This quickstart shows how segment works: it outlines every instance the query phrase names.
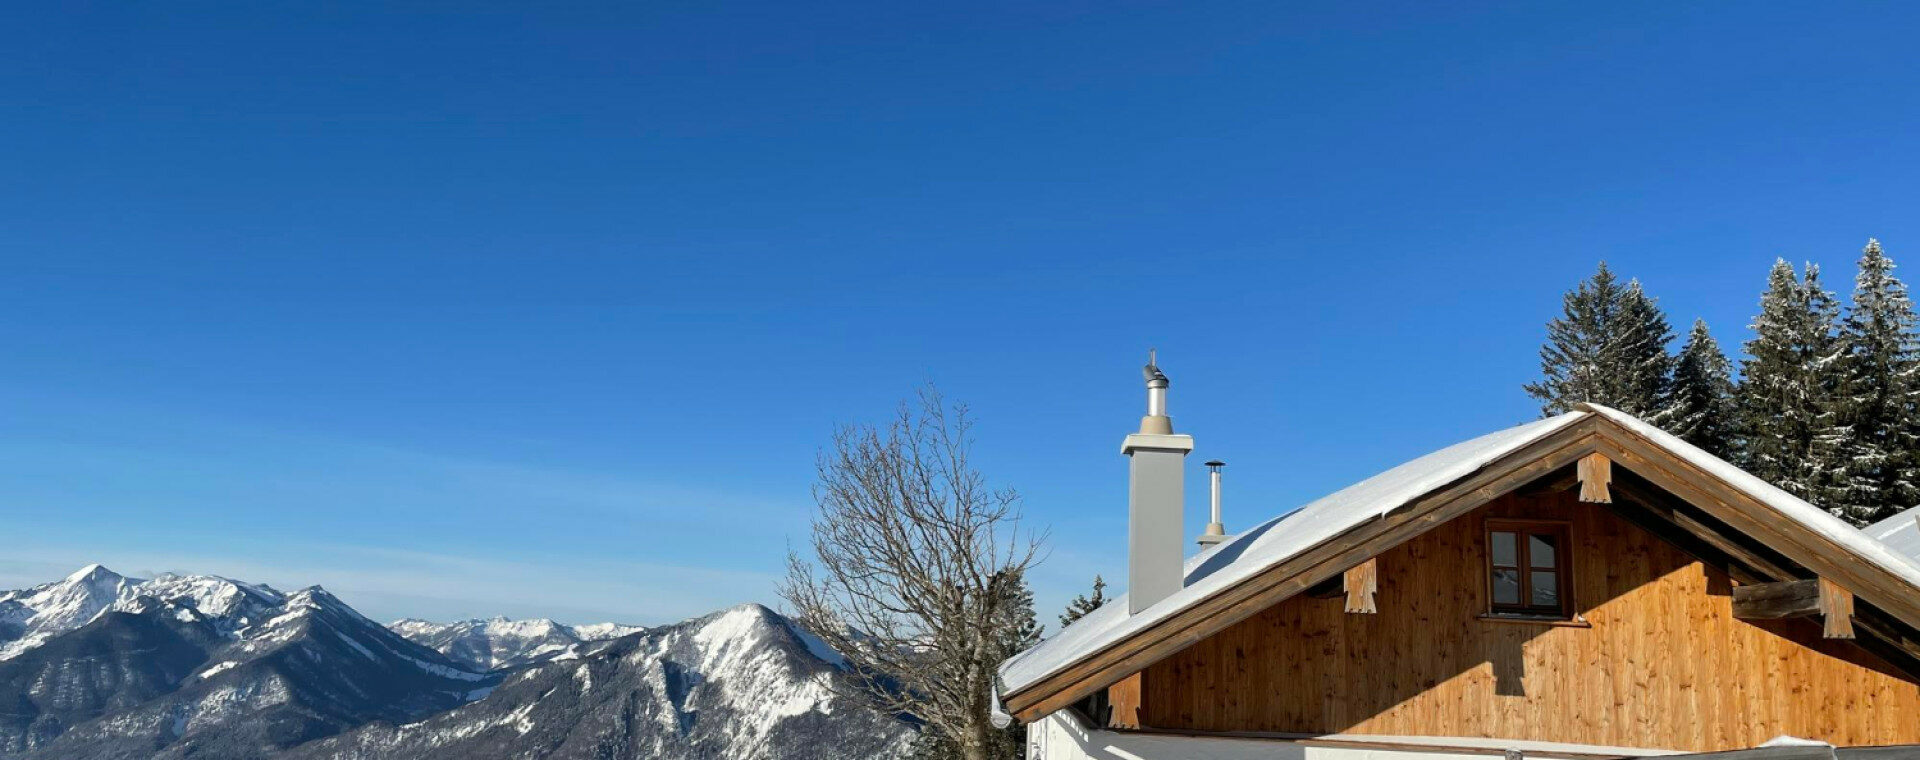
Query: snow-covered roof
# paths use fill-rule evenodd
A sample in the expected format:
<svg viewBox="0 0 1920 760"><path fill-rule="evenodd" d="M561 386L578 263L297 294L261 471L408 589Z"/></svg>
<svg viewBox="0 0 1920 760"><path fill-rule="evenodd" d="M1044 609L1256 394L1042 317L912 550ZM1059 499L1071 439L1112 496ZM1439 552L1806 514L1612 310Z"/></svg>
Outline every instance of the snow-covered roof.
<svg viewBox="0 0 1920 760"><path fill-rule="evenodd" d="M1218 592L1438 488L1470 474L1489 463L1587 417L1587 413L1575 412L1537 421L1462 442L1399 465L1241 533L1187 560L1184 588L1134 615L1128 615L1125 595L1118 596L1050 638L1003 663L1000 674L1005 693L1015 693L1094 652L1100 651Z"/></svg>
<svg viewBox="0 0 1920 760"><path fill-rule="evenodd" d="M1597 405L1582 405L1582 409L1464 441L1400 465L1256 526L1186 561L1184 588L1131 616L1123 594L1046 640L1001 664L1002 694L1014 694L1191 607L1195 604L1361 525L1385 515L1533 443L1597 415L1689 463L1864 562L1904 581L1920 596L1920 561L1868 535L1834 516L1670 434L1625 413ZM1919 545L1920 534L1909 532Z"/></svg>
<svg viewBox="0 0 1920 760"><path fill-rule="evenodd" d="M1862 529L1866 534L1911 558L1920 560L1920 507L1915 507L1901 512Z"/></svg>

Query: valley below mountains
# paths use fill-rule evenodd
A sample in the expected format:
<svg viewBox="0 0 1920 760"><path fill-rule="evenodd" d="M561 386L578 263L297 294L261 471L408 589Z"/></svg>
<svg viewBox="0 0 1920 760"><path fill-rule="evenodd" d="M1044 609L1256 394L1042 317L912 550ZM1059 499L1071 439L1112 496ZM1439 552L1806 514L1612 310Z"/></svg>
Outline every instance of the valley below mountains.
<svg viewBox="0 0 1920 760"><path fill-rule="evenodd" d="M899 757L914 733L912 725L872 713L830 687L843 676L844 660L791 620L753 603L667 626L564 625L551 621L473 620L442 624L410 619L381 626L317 586L290 592L213 576L165 575L151 579L127 578L96 564L56 582L0 594L0 760L336 758L356 760L470 758L809 760Z"/></svg>

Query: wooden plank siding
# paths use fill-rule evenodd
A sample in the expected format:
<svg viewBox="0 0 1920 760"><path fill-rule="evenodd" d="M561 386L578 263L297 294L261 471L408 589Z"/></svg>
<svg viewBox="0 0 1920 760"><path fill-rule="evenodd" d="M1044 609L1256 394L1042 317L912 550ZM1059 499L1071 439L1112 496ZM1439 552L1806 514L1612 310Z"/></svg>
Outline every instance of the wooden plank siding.
<svg viewBox="0 0 1920 760"><path fill-rule="evenodd" d="M1709 751L1750 747L1783 734L1853 745L1920 742L1920 687L1851 641L1824 639L1818 618L1753 621L1733 617L1729 577L1601 504L1584 504L1570 491L1505 495L1389 550L1377 558L1377 614L1347 615L1342 599L1290 598L1184 648L1113 689L1113 704L1128 704L1142 726L1170 730L1472 736ZM1571 522L1573 600L1579 621L1549 624L1486 620L1484 522L1491 517L1559 519Z"/></svg>

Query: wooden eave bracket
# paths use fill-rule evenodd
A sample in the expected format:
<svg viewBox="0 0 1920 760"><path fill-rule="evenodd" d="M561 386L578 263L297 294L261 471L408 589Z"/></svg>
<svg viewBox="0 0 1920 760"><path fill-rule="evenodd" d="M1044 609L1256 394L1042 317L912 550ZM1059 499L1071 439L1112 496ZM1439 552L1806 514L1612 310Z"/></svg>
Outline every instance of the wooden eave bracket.
<svg viewBox="0 0 1920 760"><path fill-rule="evenodd" d="M1852 593L1823 577L1818 580L1819 588L1819 611L1823 619L1823 637L1830 639L1855 639L1852 621L1854 610L1854 597Z"/></svg>
<svg viewBox="0 0 1920 760"><path fill-rule="evenodd" d="M1612 499L1609 489L1612 480L1611 469L1611 461L1603 453L1593 452L1581 458L1577 465L1577 479L1580 485L1579 501L1589 503L1611 503Z"/></svg>
<svg viewBox="0 0 1920 760"><path fill-rule="evenodd" d="M1377 558L1370 558L1364 562L1346 570L1343 575L1343 586L1345 593L1345 613L1371 614L1377 613L1375 598L1378 586L1377 565Z"/></svg>
<svg viewBox="0 0 1920 760"><path fill-rule="evenodd" d="M1832 581L1822 578L1739 585L1732 590L1733 611L1736 618L1749 619L1778 619L1819 615L1823 622L1823 637L1831 639L1855 639L1853 627L1854 599L1853 594Z"/></svg>

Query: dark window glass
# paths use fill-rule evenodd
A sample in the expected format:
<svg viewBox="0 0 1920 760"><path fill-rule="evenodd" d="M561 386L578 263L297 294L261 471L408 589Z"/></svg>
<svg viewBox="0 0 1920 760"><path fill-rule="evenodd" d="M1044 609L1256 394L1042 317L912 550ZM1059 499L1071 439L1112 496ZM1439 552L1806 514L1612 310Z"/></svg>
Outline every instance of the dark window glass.
<svg viewBox="0 0 1920 760"><path fill-rule="evenodd" d="M1516 551L1516 534L1511 532L1495 531L1492 535L1492 560L1494 565L1499 566L1513 567L1517 566Z"/></svg>
<svg viewBox="0 0 1920 760"><path fill-rule="evenodd" d="M1553 572L1535 571L1531 573L1530 582L1531 597L1530 604L1536 607L1551 608L1559 608L1559 598L1557 586L1557 575Z"/></svg>
<svg viewBox="0 0 1920 760"><path fill-rule="evenodd" d="M1494 604L1499 605L1516 605L1520 603L1520 576L1518 570L1508 569L1494 569L1492 579L1492 589Z"/></svg>
<svg viewBox="0 0 1920 760"><path fill-rule="evenodd" d="M1556 536L1545 534L1529 534L1528 549L1530 567L1551 569L1557 567L1555 560L1555 550Z"/></svg>

